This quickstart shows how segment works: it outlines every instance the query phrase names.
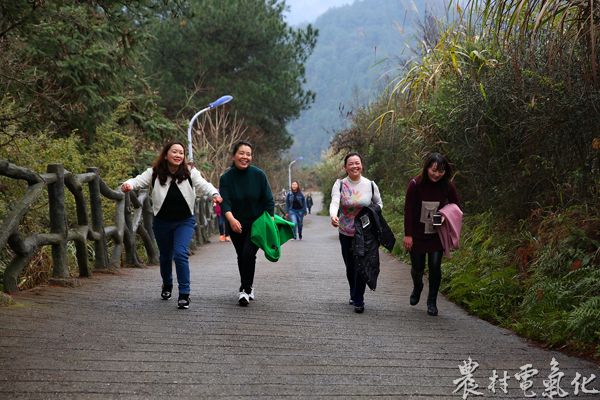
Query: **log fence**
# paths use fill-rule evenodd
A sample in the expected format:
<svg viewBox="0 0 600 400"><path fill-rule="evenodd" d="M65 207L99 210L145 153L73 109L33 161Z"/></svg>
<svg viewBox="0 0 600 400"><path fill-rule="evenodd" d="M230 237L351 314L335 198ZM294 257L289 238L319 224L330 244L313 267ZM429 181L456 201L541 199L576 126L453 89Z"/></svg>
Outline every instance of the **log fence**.
<svg viewBox="0 0 600 400"><path fill-rule="evenodd" d="M23 270L43 246L51 246L52 264L52 281L56 283L67 282L72 279L68 263L68 243L73 241L79 277L90 277L93 271L108 271L118 269L121 265L143 267L137 253L137 239L141 239L148 264L158 264L158 251L152 230L153 215L150 196L147 190L124 193L119 189L113 190L102 179L97 168L88 168L85 173L76 174L66 170L62 164L49 164L45 174L39 174L26 168L15 165L5 160L0 160L0 175L13 179L26 181L28 186L23 198L11 205L5 216L0 216L0 251L8 247L12 252L12 259L8 260L4 275L3 287L6 293L18 292L18 279ZM196 197L195 214L197 221L192 250L208 241L209 236L216 231L216 221L211 200L206 197ZM49 233L31 233L26 236L19 231L21 222L34 203L44 194L46 189L48 196ZM115 209L113 225L106 226L103 211L103 201L113 201ZM70 225L65 204L65 195L68 191L73 196L75 204L75 215ZM88 247L89 242L93 241L93 269L90 265ZM88 189L89 197L86 202L84 190L86 184Z"/></svg>

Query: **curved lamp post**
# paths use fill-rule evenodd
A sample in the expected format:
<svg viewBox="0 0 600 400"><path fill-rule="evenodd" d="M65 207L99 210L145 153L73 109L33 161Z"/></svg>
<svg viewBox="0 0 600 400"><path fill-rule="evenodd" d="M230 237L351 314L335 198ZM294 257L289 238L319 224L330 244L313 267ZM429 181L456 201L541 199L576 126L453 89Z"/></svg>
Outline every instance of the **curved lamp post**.
<svg viewBox="0 0 600 400"><path fill-rule="evenodd" d="M188 161L193 162L192 137L192 128L193 124L198 117L203 113L207 111L215 108L231 101L233 97L229 95L226 95L221 97L215 101L209 104L206 108L202 109L195 114L189 122L187 135L188 137Z"/></svg>
<svg viewBox="0 0 600 400"><path fill-rule="evenodd" d="M289 163L288 172L288 181L290 192L291 190L291 182L292 184L291 175L291 171L292 163L293 165L296 161L300 161L304 159L303 158L302 156L295 159Z"/></svg>

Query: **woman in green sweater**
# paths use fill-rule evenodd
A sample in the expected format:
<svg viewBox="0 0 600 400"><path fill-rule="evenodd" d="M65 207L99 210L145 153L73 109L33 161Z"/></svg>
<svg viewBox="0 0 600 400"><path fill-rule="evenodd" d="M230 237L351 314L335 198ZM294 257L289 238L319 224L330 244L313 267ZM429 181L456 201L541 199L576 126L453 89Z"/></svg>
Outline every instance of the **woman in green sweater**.
<svg viewBox="0 0 600 400"><path fill-rule="evenodd" d="M221 205L222 212L228 223L227 228L236 251L241 283L238 298L239 305L246 306L255 298L253 287L253 282L255 271L256 255L258 248L251 240L251 224L266 211L274 216L274 200L266 174L260 169L251 165L253 146L248 142L240 141L233 148L232 153L233 165L220 178L219 190L223 201Z"/></svg>

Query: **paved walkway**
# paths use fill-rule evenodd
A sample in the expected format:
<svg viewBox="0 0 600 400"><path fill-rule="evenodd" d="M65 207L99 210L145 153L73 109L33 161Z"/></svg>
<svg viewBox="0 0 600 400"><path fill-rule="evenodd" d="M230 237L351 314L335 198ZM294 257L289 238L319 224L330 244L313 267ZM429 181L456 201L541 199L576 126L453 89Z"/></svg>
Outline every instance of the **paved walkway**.
<svg viewBox="0 0 600 400"><path fill-rule="evenodd" d="M453 381L461 377L459 365L470 358L480 364L473 377L483 398L525 398L514 376L525 363L539 370L531 388L541 400L550 371L550 362L555 357L564 376L559 385L569 393L567 398L600 399L600 394L575 394L571 382L578 372L588 379L592 373L600 376L598 366L576 358L538 348L506 331L470 316L452 303L439 299L440 316L428 317L424 304L409 307L410 280L409 267L384 254L378 291L366 293L366 313L359 315L347 304L348 292L336 231L328 225L328 218L313 215L306 217L304 240L290 242L284 246L283 258L277 263L268 263L260 251L255 284L257 299L246 308L238 307L236 293L239 281L233 245L214 240L192 256L192 302L190 310L176 310L176 300L160 301L158 268L125 269L118 276L97 274L77 288L45 287L16 295L18 305L0 309L0 399L186 399L239 398L268 399L282 398L307 399L325 398L450 399L462 398ZM510 377L507 395L494 394L487 388L495 368L501 376L506 369ZM600 390L600 378L587 385Z"/></svg>

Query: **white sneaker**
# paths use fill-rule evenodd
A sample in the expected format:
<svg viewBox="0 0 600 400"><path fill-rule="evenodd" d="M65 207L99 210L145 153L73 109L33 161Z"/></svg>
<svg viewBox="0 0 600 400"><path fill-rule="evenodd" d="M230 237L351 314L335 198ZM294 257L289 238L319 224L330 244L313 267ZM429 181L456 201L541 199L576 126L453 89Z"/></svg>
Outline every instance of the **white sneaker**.
<svg viewBox="0 0 600 400"><path fill-rule="evenodd" d="M239 294L238 302L240 306L247 306L249 303L249 299L250 301L249 295L243 291L242 290Z"/></svg>
<svg viewBox="0 0 600 400"><path fill-rule="evenodd" d="M248 296L250 301L256 300L255 299L255 294L253 286L251 289L251 293Z"/></svg>

